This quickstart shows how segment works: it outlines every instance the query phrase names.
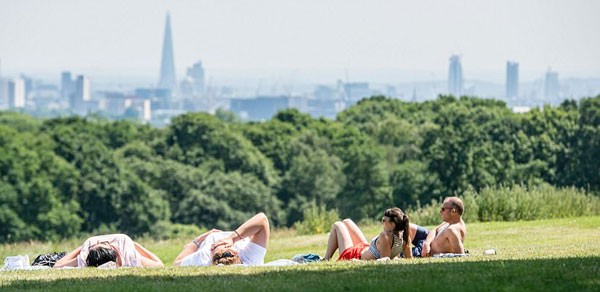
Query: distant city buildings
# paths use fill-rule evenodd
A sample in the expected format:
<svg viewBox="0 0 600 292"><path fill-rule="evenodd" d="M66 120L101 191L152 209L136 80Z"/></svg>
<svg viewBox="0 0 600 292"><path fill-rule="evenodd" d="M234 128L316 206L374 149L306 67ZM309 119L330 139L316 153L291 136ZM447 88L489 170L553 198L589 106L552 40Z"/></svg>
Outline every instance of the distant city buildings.
<svg viewBox="0 0 600 292"><path fill-rule="evenodd" d="M253 98L236 98L230 99L230 110L244 120L252 120L257 121L271 119L275 113L280 110L294 107L292 103L292 98L285 96L258 96Z"/></svg>
<svg viewBox="0 0 600 292"><path fill-rule="evenodd" d="M170 14L167 13L166 18L166 22L165 27L161 61L160 74L158 83L157 87L161 89L166 89L170 90L172 94L175 94L177 86L177 81L175 71L174 53L173 46L171 30L170 18Z"/></svg>
<svg viewBox="0 0 600 292"><path fill-rule="evenodd" d="M544 88L544 95L546 100L548 101L555 100L559 98L560 91L558 73L553 71L549 68L545 75Z"/></svg>
<svg viewBox="0 0 600 292"><path fill-rule="evenodd" d="M343 83L343 92L345 95L345 99L349 104L353 104L364 98L372 96L374 92L370 88L368 82L351 82L347 83Z"/></svg>
<svg viewBox="0 0 600 292"><path fill-rule="evenodd" d="M464 88L463 73L460 56L456 55L452 55L449 60L450 64L449 63L448 84L448 93L456 97L462 96Z"/></svg>
<svg viewBox="0 0 600 292"><path fill-rule="evenodd" d="M559 84L558 73L550 70L536 80L525 82L519 81L519 63L507 60L505 84L474 80L465 85L460 55L452 55L449 59L448 79L426 80L392 84L386 83L372 83L362 80L349 82L340 80L327 84L295 84L291 86L281 86L275 82L270 91L260 90L261 85L237 84L207 85L205 68L200 60L188 67L184 79L176 80L170 16L167 12L165 24L159 79L155 85L138 87L140 83L128 88L93 86L89 75L81 74L73 75L69 70L60 73L60 84L49 84L24 74L15 79L3 78L0 66L0 109L14 109L45 117L62 116L66 114L86 115L92 113L111 119L130 119L160 127L168 125L173 117L191 111L215 112L218 108L230 110L246 121L259 121L271 119L279 110L294 108L316 117L335 118L337 114L363 99L376 95L382 95L407 101L418 102L437 98L441 94L450 94L454 96L473 95L485 98L504 99L513 112L524 112L533 107L545 104L560 104L562 96L594 96L600 93L600 79L566 79Z"/></svg>
<svg viewBox="0 0 600 292"><path fill-rule="evenodd" d="M512 61L508 61L506 67L506 98L510 99L514 99L518 98L519 94L519 63Z"/></svg>

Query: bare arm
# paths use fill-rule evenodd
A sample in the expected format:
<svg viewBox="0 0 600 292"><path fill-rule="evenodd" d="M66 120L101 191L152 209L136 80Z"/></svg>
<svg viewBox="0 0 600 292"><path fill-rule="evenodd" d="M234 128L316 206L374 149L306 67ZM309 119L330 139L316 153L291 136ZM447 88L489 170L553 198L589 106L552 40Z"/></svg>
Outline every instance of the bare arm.
<svg viewBox="0 0 600 292"><path fill-rule="evenodd" d="M234 242L235 242L247 237L250 237L250 241L263 247L266 249L267 248L270 235L270 227L268 219L266 215L262 212L255 215L251 218L238 227L231 235L213 244L212 249L222 245L226 247L232 246Z"/></svg>
<svg viewBox="0 0 600 292"><path fill-rule="evenodd" d="M193 242L189 242L191 243L186 244L183 249L180 253L176 258L173 264L175 266L180 266L183 259L187 256L197 251L198 247ZM213 229L211 230L206 232L202 234L195 238L196 242L199 244L203 242L209 234L216 232L220 232L221 231L217 229Z"/></svg>
<svg viewBox="0 0 600 292"><path fill-rule="evenodd" d="M415 232L413 234L415 235L413 235L409 232L408 238L408 242L403 242L403 251L404 257L408 259L412 259L413 258L412 253L412 247L411 249L412 241L413 239L416 234L416 225L412 224L410 224L410 231L414 228Z"/></svg>
<svg viewBox="0 0 600 292"><path fill-rule="evenodd" d="M447 238L451 248L451 252L454 253L458 253L460 254L464 253L464 247L460 234L460 230L459 230L455 228L451 228L448 233L448 234Z"/></svg>
<svg viewBox="0 0 600 292"><path fill-rule="evenodd" d="M138 243L134 241L134 245L136 250L142 257L142 266L145 267L164 267L164 265L160 259L153 253L148 250Z"/></svg>
<svg viewBox="0 0 600 292"><path fill-rule="evenodd" d="M435 238L436 235L438 231L439 230L444 226L448 224L449 223L444 222L442 223L436 227L436 229L429 233L426 239L423 244L422 255L422 257L426 257L431 256L430 251L431 253L431 244Z"/></svg>
<svg viewBox="0 0 600 292"><path fill-rule="evenodd" d="M77 257L80 253L82 247L81 246L66 255L62 258L56 262L53 268L72 267L76 267L78 266L77 261Z"/></svg>

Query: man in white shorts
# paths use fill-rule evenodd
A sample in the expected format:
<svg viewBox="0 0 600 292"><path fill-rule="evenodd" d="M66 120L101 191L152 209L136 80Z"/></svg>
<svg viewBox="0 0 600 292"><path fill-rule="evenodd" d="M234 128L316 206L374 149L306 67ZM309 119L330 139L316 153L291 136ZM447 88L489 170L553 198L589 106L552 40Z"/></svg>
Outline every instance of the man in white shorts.
<svg viewBox="0 0 600 292"><path fill-rule="evenodd" d="M270 235L270 228L268 219L264 213L258 213L233 231L226 232L214 229L199 236L184 246L182 251L175 260L174 266L205 266L222 264L225 265L233 264L256 265L263 264Z"/></svg>

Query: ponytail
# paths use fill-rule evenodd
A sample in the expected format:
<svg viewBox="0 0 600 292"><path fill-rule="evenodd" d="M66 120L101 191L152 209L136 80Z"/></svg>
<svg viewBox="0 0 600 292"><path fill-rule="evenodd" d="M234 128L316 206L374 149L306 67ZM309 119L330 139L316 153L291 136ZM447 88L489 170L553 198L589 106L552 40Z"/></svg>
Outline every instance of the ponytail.
<svg viewBox="0 0 600 292"><path fill-rule="evenodd" d="M403 226L403 237L404 245L410 244L409 239L410 227L409 216L405 214L404 213L402 218Z"/></svg>

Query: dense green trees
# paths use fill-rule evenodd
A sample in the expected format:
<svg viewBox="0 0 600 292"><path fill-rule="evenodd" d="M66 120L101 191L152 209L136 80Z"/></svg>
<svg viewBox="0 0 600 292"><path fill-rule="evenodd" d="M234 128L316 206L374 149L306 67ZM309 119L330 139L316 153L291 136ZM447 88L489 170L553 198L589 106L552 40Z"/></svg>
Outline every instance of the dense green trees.
<svg viewBox="0 0 600 292"><path fill-rule="evenodd" d="M181 225L169 228L169 224L187 224L203 227L232 228L260 210L266 212L276 226L290 226L303 219L308 210L337 210L342 217L350 216L357 220L378 217L383 208L418 206L451 194L471 194L481 192L489 199L496 188L516 186L523 188L544 185L581 188L597 194L600 190L600 97L565 102L559 106L538 108L524 114L513 114L503 102L467 97L440 96L437 100L413 103L379 96L365 99L338 115L336 120L315 119L294 109L282 110L270 120L258 123L243 123L230 113L223 111L214 116L201 113L190 113L175 117L168 128L158 129L128 121L112 122L95 118L62 118L39 120L18 113L0 112L0 241L61 239L81 233L115 231L136 235L158 230L181 229ZM479 218L495 218L500 214L481 213L491 208L479 206Z"/></svg>

